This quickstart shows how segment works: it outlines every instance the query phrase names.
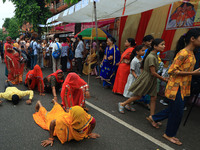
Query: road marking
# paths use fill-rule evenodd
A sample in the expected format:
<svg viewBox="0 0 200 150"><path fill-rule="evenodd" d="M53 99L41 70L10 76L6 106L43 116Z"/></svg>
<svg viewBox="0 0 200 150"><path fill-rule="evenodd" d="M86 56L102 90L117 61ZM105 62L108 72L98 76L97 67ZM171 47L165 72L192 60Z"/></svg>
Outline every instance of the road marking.
<svg viewBox="0 0 200 150"><path fill-rule="evenodd" d="M163 149L170 150L174 150L174 148L170 147L164 143L158 140L142 131L136 128L122 120L107 112L91 103L87 101L86 100L86 104L100 112L110 118L114 120L120 124L135 132L141 136L142 136L150 141L163 148Z"/></svg>

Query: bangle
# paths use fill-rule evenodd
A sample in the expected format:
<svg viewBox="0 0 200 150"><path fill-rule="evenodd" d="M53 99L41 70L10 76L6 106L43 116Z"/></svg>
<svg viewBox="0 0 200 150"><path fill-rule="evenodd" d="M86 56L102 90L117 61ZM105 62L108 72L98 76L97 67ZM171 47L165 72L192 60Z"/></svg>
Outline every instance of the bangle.
<svg viewBox="0 0 200 150"><path fill-rule="evenodd" d="M58 96L53 96L56 97Z"/></svg>
<svg viewBox="0 0 200 150"><path fill-rule="evenodd" d="M86 91L89 91L89 89L86 89Z"/></svg>
<svg viewBox="0 0 200 150"><path fill-rule="evenodd" d="M54 138L49 138L49 140L54 141Z"/></svg>

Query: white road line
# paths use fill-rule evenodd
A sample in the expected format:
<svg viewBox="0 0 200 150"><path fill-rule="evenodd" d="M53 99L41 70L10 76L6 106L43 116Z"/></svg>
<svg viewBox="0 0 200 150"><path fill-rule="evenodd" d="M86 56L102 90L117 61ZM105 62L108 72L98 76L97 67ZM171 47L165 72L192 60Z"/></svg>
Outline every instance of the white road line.
<svg viewBox="0 0 200 150"><path fill-rule="evenodd" d="M91 103L87 101L86 100L86 104L100 112L110 118L114 120L120 124L135 132L141 136L142 136L150 141L163 148L163 149L170 150L174 150L174 148L170 147L164 143L147 134L140 130L127 123L111 114L98 107Z"/></svg>

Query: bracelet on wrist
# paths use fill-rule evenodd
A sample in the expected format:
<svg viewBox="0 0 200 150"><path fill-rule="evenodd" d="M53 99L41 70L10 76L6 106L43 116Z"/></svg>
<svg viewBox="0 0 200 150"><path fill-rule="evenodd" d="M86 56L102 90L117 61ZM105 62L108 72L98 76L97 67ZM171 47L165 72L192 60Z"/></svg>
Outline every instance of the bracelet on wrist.
<svg viewBox="0 0 200 150"><path fill-rule="evenodd" d="M49 138L49 140L54 141L54 138Z"/></svg>
<svg viewBox="0 0 200 150"><path fill-rule="evenodd" d="M56 97L58 96L53 96Z"/></svg>

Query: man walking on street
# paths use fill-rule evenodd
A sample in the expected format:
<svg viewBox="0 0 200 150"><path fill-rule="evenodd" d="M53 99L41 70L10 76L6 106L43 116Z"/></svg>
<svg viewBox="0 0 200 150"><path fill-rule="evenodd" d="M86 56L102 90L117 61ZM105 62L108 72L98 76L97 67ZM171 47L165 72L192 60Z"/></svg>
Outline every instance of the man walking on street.
<svg viewBox="0 0 200 150"><path fill-rule="evenodd" d="M78 35L78 44L75 51L75 56L77 63L77 70L79 74L79 76L82 75L83 63L82 65L83 58L84 48L84 44L82 40L82 36L80 35Z"/></svg>
<svg viewBox="0 0 200 150"><path fill-rule="evenodd" d="M52 48L52 58L53 68L53 72L57 72L55 71L61 68L60 67L61 55L58 55L60 56L58 58L54 58L53 54L55 50L56 51L60 51L60 53L61 54L62 46L59 42L59 38L55 38L55 43L53 43Z"/></svg>

